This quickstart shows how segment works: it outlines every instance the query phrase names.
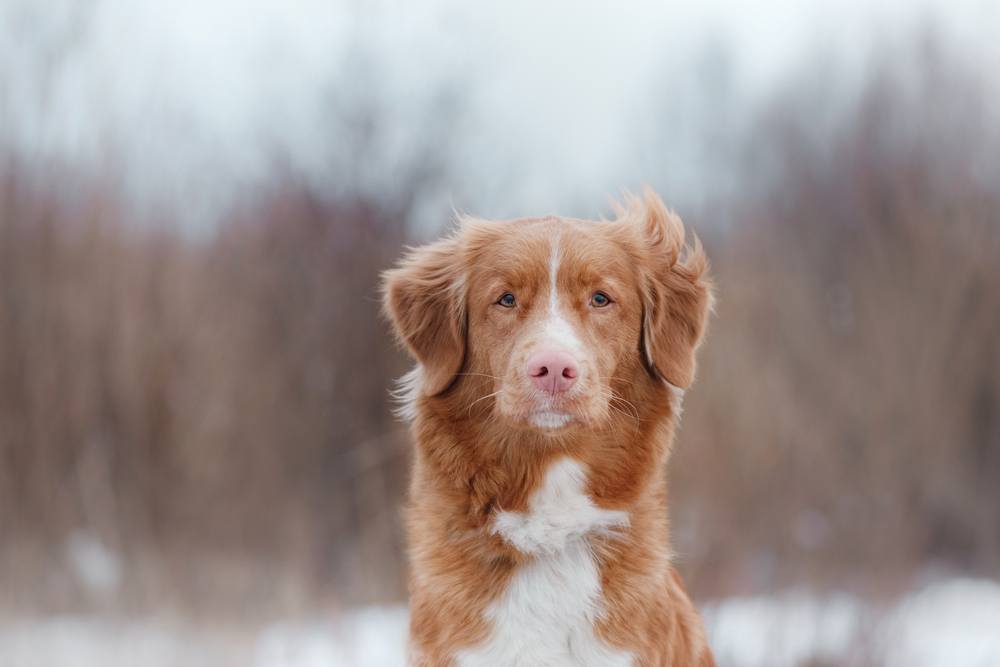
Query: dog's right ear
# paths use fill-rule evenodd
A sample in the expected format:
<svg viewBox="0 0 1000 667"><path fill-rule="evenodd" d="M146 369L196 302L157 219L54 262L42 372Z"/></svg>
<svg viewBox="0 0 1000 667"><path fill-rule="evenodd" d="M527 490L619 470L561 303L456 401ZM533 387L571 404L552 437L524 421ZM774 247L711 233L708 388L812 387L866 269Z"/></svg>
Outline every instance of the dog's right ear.
<svg viewBox="0 0 1000 667"><path fill-rule="evenodd" d="M440 394L452 384L464 361L466 336L465 277L460 268L460 238L456 233L434 243L409 250L397 267L383 273L383 308L400 340L420 364L423 372L423 393L430 395Z"/></svg>

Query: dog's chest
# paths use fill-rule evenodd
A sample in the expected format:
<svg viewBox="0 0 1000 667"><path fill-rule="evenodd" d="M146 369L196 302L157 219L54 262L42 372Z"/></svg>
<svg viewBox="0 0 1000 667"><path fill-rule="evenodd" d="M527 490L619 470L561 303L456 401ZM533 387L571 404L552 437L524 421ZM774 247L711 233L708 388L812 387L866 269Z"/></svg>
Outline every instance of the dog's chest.
<svg viewBox="0 0 1000 667"><path fill-rule="evenodd" d="M627 666L633 663L632 654L609 647L596 635L595 624L603 610L600 571L589 542L592 536L626 528L628 521L627 513L598 508L585 493L586 475L580 463L571 459L562 459L551 465L541 487L534 493L525 512L499 512L492 529L533 559L517 571L503 594L488 609L486 614L493 631L485 644L461 652L455 657L459 667L536 666L556 667Z"/></svg>

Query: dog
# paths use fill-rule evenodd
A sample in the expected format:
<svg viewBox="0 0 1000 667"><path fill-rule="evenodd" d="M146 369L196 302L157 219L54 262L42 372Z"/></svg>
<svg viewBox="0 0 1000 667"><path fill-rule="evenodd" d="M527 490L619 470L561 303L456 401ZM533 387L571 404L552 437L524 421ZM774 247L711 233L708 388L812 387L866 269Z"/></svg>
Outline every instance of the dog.
<svg viewBox="0 0 1000 667"><path fill-rule="evenodd" d="M670 558L665 470L684 393L695 377L695 358L713 303L707 260L699 240L686 244L683 224L648 187L642 197L627 195L615 207L615 219L594 221L557 217L493 221L460 216L458 230L437 242L413 249L383 277L383 307L400 341L416 360L416 367L400 381L401 413L410 420L416 444L407 518L411 565L409 664L414 667L715 666L702 624Z"/></svg>

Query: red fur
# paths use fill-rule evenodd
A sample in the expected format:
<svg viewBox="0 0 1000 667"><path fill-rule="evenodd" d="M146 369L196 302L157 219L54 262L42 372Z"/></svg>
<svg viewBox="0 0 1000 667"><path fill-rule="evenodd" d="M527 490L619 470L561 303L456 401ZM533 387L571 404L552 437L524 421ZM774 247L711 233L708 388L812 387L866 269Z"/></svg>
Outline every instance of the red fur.
<svg viewBox="0 0 1000 667"><path fill-rule="evenodd" d="M587 469L587 495L597 507L628 512L629 526L614 537L590 536L600 573L602 614L593 631L608 647L632 653L641 667L714 665L697 615L670 560L665 477L681 391L694 381L695 355L712 304L706 258L699 243L685 247L683 224L650 190L643 199L628 196L614 221L587 221L552 217L495 222L466 219L452 236L413 251L385 277L385 309L400 339L421 366L423 379L413 399L416 451L408 517L411 558L411 640L414 664L437 667L454 664L456 652L486 643L494 631L484 612L505 590L512 577L536 556L519 551L491 528L498 511L524 511L554 460L569 456ZM550 268L553 249L558 249L557 293L562 315L583 344L577 394L560 400L559 409L573 416L570 425L555 429L537 428L530 419L541 398L524 376L523 361L542 337L550 301ZM606 292L614 303L598 310L589 299L597 289ZM505 308L496 303L505 291L516 295L517 307Z"/></svg>

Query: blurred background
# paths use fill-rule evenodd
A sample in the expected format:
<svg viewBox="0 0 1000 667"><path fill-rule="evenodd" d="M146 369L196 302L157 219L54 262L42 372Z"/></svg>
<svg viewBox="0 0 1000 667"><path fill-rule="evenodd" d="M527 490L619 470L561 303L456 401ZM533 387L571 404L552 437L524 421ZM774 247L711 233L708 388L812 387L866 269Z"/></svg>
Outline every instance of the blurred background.
<svg viewBox="0 0 1000 667"><path fill-rule="evenodd" d="M1000 30L1000 4L987 0L706 3L512 0L505 3L271 0L0 0L0 666L122 665L401 666L406 570L400 516L410 455L404 426L393 419L386 389L409 366L378 315L377 277L408 244L431 239L449 227L456 209L491 218L551 213L593 217L609 213L608 197L649 182L703 239L714 265L719 302L671 464L671 514L678 564L706 620L721 666L1000 666Z"/></svg>

